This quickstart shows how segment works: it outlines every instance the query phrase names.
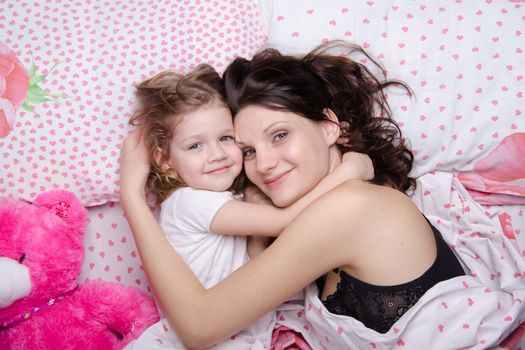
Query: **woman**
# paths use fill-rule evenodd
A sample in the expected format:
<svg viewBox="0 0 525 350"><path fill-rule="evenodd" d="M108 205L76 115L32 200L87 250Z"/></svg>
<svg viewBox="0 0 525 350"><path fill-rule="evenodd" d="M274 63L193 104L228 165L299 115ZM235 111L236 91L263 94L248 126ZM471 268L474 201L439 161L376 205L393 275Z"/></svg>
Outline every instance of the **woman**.
<svg viewBox="0 0 525 350"><path fill-rule="evenodd" d="M371 182L348 181L316 200L298 216L265 251L211 289L205 290L165 240L145 201L144 186L148 171L142 147L135 136L125 140L122 150L121 199L150 283L166 315L188 348L201 348L215 343L237 332L299 291L317 280L320 287L319 296L328 312L354 317L378 332L384 333L429 289L438 282L464 274L459 262L441 237L404 193L415 183L409 176L413 159L391 117L385 95L385 88L405 85L399 82L379 80L362 65L346 57L329 54L327 44L301 58L283 56L273 50L265 50L249 61L238 57L225 71L224 78L230 106L235 116L236 137L244 155L244 168L247 178L278 206L287 207L301 198L340 164L343 153L351 150L368 154L374 163L375 177ZM342 45L352 50L364 53L358 46Z"/></svg>

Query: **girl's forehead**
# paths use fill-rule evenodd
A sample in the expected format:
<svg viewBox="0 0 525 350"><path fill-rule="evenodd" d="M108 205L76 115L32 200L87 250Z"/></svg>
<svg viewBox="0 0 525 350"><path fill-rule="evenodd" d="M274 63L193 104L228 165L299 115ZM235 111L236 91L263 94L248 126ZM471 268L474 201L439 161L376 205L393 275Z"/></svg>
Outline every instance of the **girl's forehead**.
<svg viewBox="0 0 525 350"><path fill-rule="evenodd" d="M173 137L176 138L183 138L196 135L215 135L216 133L233 132L233 121L229 109L222 107L210 107L208 108L200 108L189 113L183 114L178 117L175 126L174 124Z"/></svg>
<svg viewBox="0 0 525 350"><path fill-rule="evenodd" d="M233 119L230 111L226 106L213 104L211 105L205 105L197 108L188 112L180 114L177 119L177 124L198 123L205 123L200 126L202 128L209 128L208 124L214 124L218 123L223 124L233 125Z"/></svg>

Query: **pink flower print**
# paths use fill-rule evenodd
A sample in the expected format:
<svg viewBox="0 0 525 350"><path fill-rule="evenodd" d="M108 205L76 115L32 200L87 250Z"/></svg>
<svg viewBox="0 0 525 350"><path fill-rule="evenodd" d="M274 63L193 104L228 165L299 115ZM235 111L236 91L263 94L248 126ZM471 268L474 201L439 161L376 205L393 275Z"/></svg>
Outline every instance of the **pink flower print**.
<svg viewBox="0 0 525 350"><path fill-rule="evenodd" d="M472 172L462 173L458 175L459 179L476 200L483 204L525 204L525 163L522 158L525 153L525 133L515 133L506 137L491 151L483 158L476 162Z"/></svg>
<svg viewBox="0 0 525 350"><path fill-rule="evenodd" d="M301 334L287 327L283 326L277 326L273 331L272 335L271 344L271 350L310 350L312 349L309 345L305 340Z"/></svg>
<svg viewBox="0 0 525 350"><path fill-rule="evenodd" d="M29 75L15 54L10 48L0 41L0 138L6 137L13 128L16 110L23 104L29 87Z"/></svg>

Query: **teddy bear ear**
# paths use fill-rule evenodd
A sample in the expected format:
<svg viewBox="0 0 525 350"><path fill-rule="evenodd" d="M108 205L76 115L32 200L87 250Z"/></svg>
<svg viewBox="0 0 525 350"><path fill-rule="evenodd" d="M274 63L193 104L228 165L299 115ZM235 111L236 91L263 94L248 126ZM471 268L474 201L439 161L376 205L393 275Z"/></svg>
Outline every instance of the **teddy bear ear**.
<svg viewBox="0 0 525 350"><path fill-rule="evenodd" d="M74 228L83 228L86 224L87 211L81 204L73 193L65 190L52 190L43 192L37 196L33 204L38 207L43 207L52 211L59 217Z"/></svg>

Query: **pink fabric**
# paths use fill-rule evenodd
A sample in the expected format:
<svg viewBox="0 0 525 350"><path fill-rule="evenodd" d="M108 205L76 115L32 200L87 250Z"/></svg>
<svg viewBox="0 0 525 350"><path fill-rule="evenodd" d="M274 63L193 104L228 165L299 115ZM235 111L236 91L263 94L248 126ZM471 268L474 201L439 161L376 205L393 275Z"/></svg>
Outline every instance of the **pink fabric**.
<svg viewBox="0 0 525 350"><path fill-rule="evenodd" d="M522 323L519 327L514 330L500 345L501 348L507 350L520 349L522 349L517 347L518 343L525 335L525 323Z"/></svg>
<svg viewBox="0 0 525 350"><path fill-rule="evenodd" d="M482 204L491 205L516 204L525 204L525 162L523 162L523 154L525 154L525 133L515 133L506 137L492 150L486 155L475 163L472 171L458 174L458 178L476 201Z"/></svg>
<svg viewBox="0 0 525 350"><path fill-rule="evenodd" d="M274 350L312 350L301 334L284 326L280 326L274 329L272 336L271 349Z"/></svg>

